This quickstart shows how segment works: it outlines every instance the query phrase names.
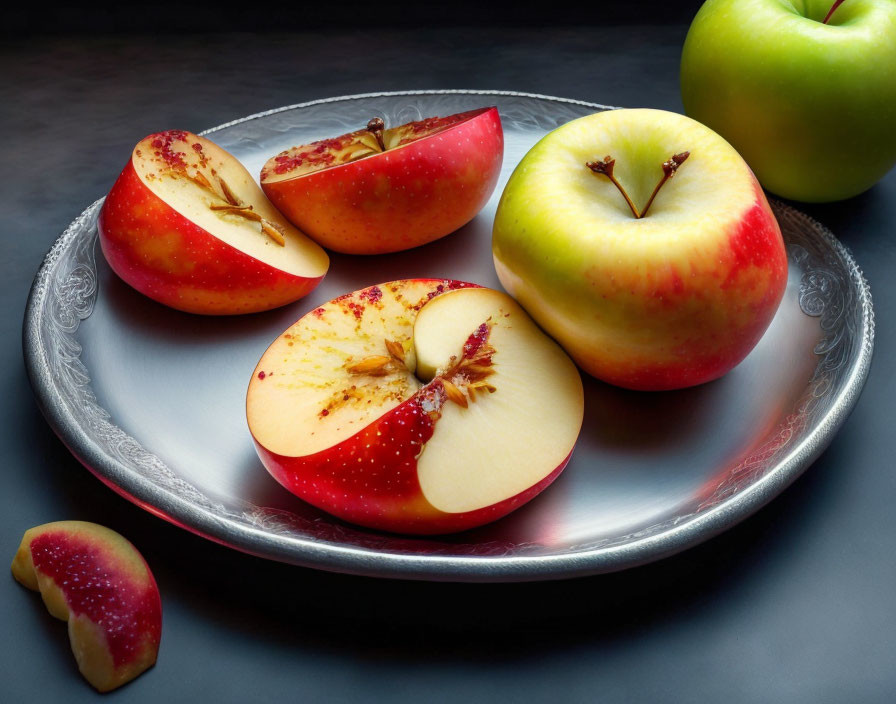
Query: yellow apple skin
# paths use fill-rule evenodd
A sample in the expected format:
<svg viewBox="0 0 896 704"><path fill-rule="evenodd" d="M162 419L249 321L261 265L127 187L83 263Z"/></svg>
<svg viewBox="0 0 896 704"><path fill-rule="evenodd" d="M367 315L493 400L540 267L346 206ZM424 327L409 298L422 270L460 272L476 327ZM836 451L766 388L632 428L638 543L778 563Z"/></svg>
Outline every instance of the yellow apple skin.
<svg viewBox="0 0 896 704"><path fill-rule="evenodd" d="M587 373L612 384L636 390L668 390L696 385L721 377L745 358L771 323L786 287L787 261L779 226L755 177L733 148L712 131L684 116L653 110L616 110L582 118L555 130L529 152L510 178L498 207L493 232L494 263L501 283ZM586 172L585 158L600 159L615 144L619 178L634 182L636 194L649 193L663 159L690 147L691 156L657 198L650 214L638 221L630 215L620 194L602 177ZM725 192L714 193L713 212L704 211L701 201L717 177L726 181ZM646 147L640 146L638 136L643 130Z"/></svg>

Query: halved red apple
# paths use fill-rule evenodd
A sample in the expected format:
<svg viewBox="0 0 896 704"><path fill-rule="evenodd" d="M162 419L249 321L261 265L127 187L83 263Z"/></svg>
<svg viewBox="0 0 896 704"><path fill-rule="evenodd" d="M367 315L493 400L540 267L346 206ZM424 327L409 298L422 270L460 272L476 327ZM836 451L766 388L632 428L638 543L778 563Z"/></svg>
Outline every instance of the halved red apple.
<svg viewBox="0 0 896 704"><path fill-rule="evenodd" d="M111 690L134 678L156 662L161 634L161 604L156 583L145 561L133 545L118 533L98 524L80 521L57 521L26 530L12 564L12 572L17 581L30 589L39 591L50 613L57 618L67 621L70 643L80 670L87 680L100 691Z"/></svg>
<svg viewBox="0 0 896 704"><path fill-rule="evenodd" d="M207 139L184 131L172 130L148 136L136 145L131 158L105 200L98 221L100 245L111 267L125 282L156 301L186 312L210 314L236 314L265 310L293 302L313 290L326 273L329 262L325 252L291 225L272 205L239 160Z"/></svg>
<svg viewBox="0 0 896 704"><path fill-rule="evenodd" d="M567 464L583 420L583 390L579 371L560 348L542 332L507 294L461 282L423 279L391 282L342 296L310 312L285 332L266 351L255 370L247 394L247 421L263 464L280 483L304 500L347 521L387 531L423 534L454 532L490 522L517 508L546 488Z"/></svg>
<svg viewBox="0 0 896 704"><path fill-rule="evenodd" d="M471 220L487 202L497 182L503 158L503 134L497 108L492 107L385 128L382 118L371 119L366 129L290 149L268 160L261 172L261 187L274 204L300 229L326 248L349 254L377 254L408 249L445 236Z"/></svg>

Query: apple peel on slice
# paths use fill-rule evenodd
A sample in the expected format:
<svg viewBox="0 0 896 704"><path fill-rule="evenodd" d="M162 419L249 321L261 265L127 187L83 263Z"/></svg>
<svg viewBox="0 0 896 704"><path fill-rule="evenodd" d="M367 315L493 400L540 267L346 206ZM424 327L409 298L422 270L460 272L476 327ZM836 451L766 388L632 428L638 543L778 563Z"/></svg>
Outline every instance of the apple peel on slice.
<svg viewBox="0 0 896 704"><path fill-rule="evenodd" d="M271 309L295 301L315 288L330 266L326 253L285 219L269 201L253 178L236 158L206 138L179 129L149 135L136 145L131 158L106 198L98 219L99 241L110 267L129 285L158 302L186 312L215 315L248 313Z"/></svg>
<svg viewBox="0 0 896 704"><path fill-rule="evenodd" d="M488 107L444 117L434 117L388 128L382 118L372 118L365 129L291 148L269 159L259 177L264 192L290 221L321 245L334 251L352 254L378 254L408 249L450 234L471 220L488 201L497 183L503 160L503 133L497 108Z"/></svg>
<svg viewBox="0 0 896 704"><path fill-rule="evenodd" d="M133 545L115 531L93 523L78 521L60 521L37 526L26 531L12 564L14 578L28 588L40 592L49 612L55 617L68 622L70 643L81 673L99 691L110 691L133 679L155 663L161 635L161 603L156 583L145 561Z"/></svg>
<svg viewBox="0 0 896 704"><path fill-rule="evenodd" d="M279 337L264 354L254 372L247 394L247 420L263 465L282 485L304 500L349 522L386 531L420 534L446 533L472 528L500 518L534 497L556 478L568 462L581 427L584 407L582 381L574 364L507 294L461 282L420 279L386 283L342 296L307 314Z"/></svg>

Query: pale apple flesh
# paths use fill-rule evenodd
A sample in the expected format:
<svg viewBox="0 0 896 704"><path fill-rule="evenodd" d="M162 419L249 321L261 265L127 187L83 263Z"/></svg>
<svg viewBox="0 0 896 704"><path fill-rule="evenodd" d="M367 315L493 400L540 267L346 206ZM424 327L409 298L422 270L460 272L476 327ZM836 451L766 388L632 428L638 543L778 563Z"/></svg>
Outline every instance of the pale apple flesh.
<svg viewBox="0 0 896 704"><path fill-rule="evenodd" d="M329 267L326 253L288 222L274 207L239 161L209 140L187 132L172 130L147 137L135 147L132 157L106 199L98 221L102 249L113 270L130 285L162 303L189 312L219 314L254 312L280 306L306 295L319 283Z"/></svg>
<svg viewBox="0 0 896 704"><path fill-rule="evenodd" d="M325 248L352 254L378 254L409 249L450 234L474 218L489 199L497 183L503 160L503 133L497 108L485 108L447 117L431 118L383 130L381 147L375 134L366 129L288 150L268 160L261 173L261 186L268 197L289 220Z"/></svg>
<svg viewBox="0 0 896 704"><path fill-rule="evenodd" d="M109 691L136 677L155 663L161 635L161 604L155 580L139 552L118 533L99 525L80 521L58 521L27 530L12 564L13 576L25 586L40 593L49 611L54 617L67 621L71 646L81 673L98 691Z"/></svg>
<svg viewBox="0 0 896 704"><path fill-rule="evenodd" d="M611 383L641 391L688 387L720 377L739 363L762 337L783 296L787 274L786 254L779 228L759 184L738 154L720 137L687 117L651 110L607 111L569 123L543 139L525 158L508 183L496 215L492 242L496 268L501 283L588 373ZM685 151L691 152L676 174L663 185L645 217L636 219L617 188L604 176L595 173L584 164L609 154L615 161L615 175L639 210L649 200L666 160Z"/></svg>
<svg viewBox="0 0 896 704"><path fill-rule="evenodd" d="M414 280L381 285L338 299L308 314L279 338L263 356L253 376L247 397L247 416L262 462L279 482L306 501L348 521L373 528L408 533L444 533L473 527L501 517L542 491L566 465L582 424L583 402L582 382L572 362L505 293L449 282Z"/></svg>

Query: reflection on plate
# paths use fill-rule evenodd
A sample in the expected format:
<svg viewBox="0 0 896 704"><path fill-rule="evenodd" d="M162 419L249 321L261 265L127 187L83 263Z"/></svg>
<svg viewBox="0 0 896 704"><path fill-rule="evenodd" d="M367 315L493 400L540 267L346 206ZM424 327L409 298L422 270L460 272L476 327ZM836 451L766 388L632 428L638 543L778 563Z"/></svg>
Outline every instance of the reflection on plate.
<svg viewBox="0 0 896 704"><path fill-rule="evenodd" d="M558 578L612 571L654 560L705 540L743 519L778 494L806 468L828 444L856 402L869 370L873 342L873 315L868 287L850 254L825 228L793 209L773 202L788 248L791 276L781 309L761 343L739 367L719 381L684 391L651 394L625 391L586 378L586 416L582 434L568 469L548 491L509 517L481 529L447 537L421 539L380 534L346 525L308 506L281 488L262 468L245 425L244 397L249 375L267 345L302 313L342 293L387 280L423 276L456 278L499 288L491 260L490 226L504 182L523 154L550 129L605 106L547 97L500 92L436 91L352 96L292 106L234 122L205 132L257 174L267 158L289 146L348 131L379 114L391 124L493 104L500 108L506 139L505 165L494 197L475 220L451 236L412 251L377 257L334 256L325 282L306 299L273 312L227 319L191 316L161 307L121 284L95 249L98 202L86 209L54 244L34 281L24 324L26 359L32 384L47 419L74 454L106 484L144 508L187 529L248 553L311 567L375 576L466 581L511 581Z"/></svg>

